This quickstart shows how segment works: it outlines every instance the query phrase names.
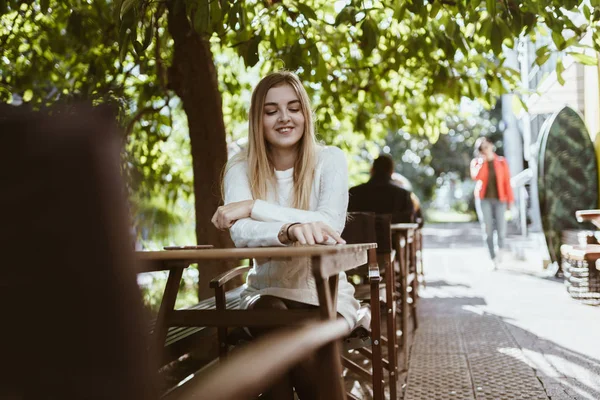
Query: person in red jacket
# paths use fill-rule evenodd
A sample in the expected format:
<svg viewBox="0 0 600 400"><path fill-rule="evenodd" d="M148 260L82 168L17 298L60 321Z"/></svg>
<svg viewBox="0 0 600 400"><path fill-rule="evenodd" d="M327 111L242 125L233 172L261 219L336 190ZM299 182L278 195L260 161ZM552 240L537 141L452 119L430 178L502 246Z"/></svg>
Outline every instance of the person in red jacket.
<svg viewBox="0 0 600 400"><path fill-rule="evenodd" d="M506 209L514 204L514 197L510 182L510 172L506 158L496 155L494 145L488 137L479 137L475 144L475 157L471 162L470 169L472 179L476 181L474 194L477 213L491 257L495 266L500 262L500 258L505 247L506 226L505 213ZM495 250L493 234L495 229L497 233L498 255Z"/></svg>

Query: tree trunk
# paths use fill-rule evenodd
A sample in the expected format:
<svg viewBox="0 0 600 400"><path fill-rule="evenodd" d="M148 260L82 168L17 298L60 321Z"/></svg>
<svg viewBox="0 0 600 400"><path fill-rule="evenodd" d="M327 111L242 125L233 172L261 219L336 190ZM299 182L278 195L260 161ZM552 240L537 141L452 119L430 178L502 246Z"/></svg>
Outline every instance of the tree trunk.
<svg viewBox="0 0 600 400"><path fill-rule="evenodd" d="M221 174L227 160L227 144L222 112L222 99L218 86L218 80L209 41L197 33L189 23L185 13L185 7L174 6L179 0L168 2L168 29L174 41L173 60L168 72L169 86L181 99L188 120L193 166L196 221L196 235L198 244L211 244L217 247L234 247L227 231L219 231L211 224L211 218L221 201ZM232 265L225 262L211 265L199 265L199 299L212 295L208 288L208 280Z"/></svg>

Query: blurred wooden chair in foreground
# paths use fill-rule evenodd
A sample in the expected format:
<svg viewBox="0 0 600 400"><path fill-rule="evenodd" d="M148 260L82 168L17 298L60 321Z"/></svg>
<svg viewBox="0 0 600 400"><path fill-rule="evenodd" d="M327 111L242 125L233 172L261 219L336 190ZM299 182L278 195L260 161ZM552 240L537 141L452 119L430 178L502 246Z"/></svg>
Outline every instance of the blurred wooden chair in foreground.
<svg viewBox="0 0 600 400"><path fill-rule="evenodd" d="M55 116L28 113L0 121L3 154L0 158L1 209L3 213L0 234L2 246L0 276L0 313L3 327L0 342L0 399L95 399L128 400L156 398L153 363L147 350L146 333L147 326L142 315L142 302L136 283L133 255L133 245L128 229L124 186L120 176L120 140L111 119L97 109L55 110Z"/></svg>

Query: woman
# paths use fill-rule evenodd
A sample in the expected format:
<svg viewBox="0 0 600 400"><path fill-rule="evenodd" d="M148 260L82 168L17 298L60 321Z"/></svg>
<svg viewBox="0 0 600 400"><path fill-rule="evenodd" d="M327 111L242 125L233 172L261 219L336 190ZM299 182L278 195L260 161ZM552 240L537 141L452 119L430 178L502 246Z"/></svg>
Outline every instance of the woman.
<svg viewBox="0 0 600 400"><path fill-rule="evenodd" d="M286 246L297 242L301 244L345 244L340 234L344 228L348 198L348 181L346 160L342 151L334 147L321 147L316 144L311 111L308 96L298 77L291 72L277 72L264 77L253 91L249 116L249 137L247 151L232 158L226 167L223 185L224 203L213 216L212 222L218 229L229 229L236 247ZM255 260L254 268L249 272L242 296L241 308L304 308L318 306L318 301L315 282L307 259L287 261ZM352 329L356 323L359 304L353 297L354 289L348 282L345 273L340 273L337 309ZM314 394L305 386L302 390L295 381L297 391L306 390L299 398L313 398Z"/></svg>
<svg viewBox="0 0 600 400"><path fill-rule="evenodd" d="M475 157L471 162L471 178L476 181L475 192L475 201L478 217L480 221L489 252L495 267L501 261L497 255L494 246L493 233L496 229L499 250L498 255L500 255L505 247L506 225L505 214L506 208L514 203L514 197L510 182L510 172L505 158L494 153L494 145L488 137L479 137L475 144Z"/></svg>

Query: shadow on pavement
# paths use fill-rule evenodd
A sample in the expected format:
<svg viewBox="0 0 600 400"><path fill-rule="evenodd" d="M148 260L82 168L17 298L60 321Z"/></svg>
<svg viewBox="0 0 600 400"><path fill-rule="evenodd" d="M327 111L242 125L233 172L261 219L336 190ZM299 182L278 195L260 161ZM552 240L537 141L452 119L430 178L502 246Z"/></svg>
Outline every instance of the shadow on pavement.
<svg viewBox="0 0 600 400"><path fill-rule="evenodd" d="M600 361L585 354L573 351L557 343L540 337L516 325L512 321L482 309L487 303L482 297L468 295L469 285L434 280L427 282L426 297L420 298L419 311L420 326L416 333L412 349L405 399L428 399L439 398L484 399L600 399Z"/></svg>

